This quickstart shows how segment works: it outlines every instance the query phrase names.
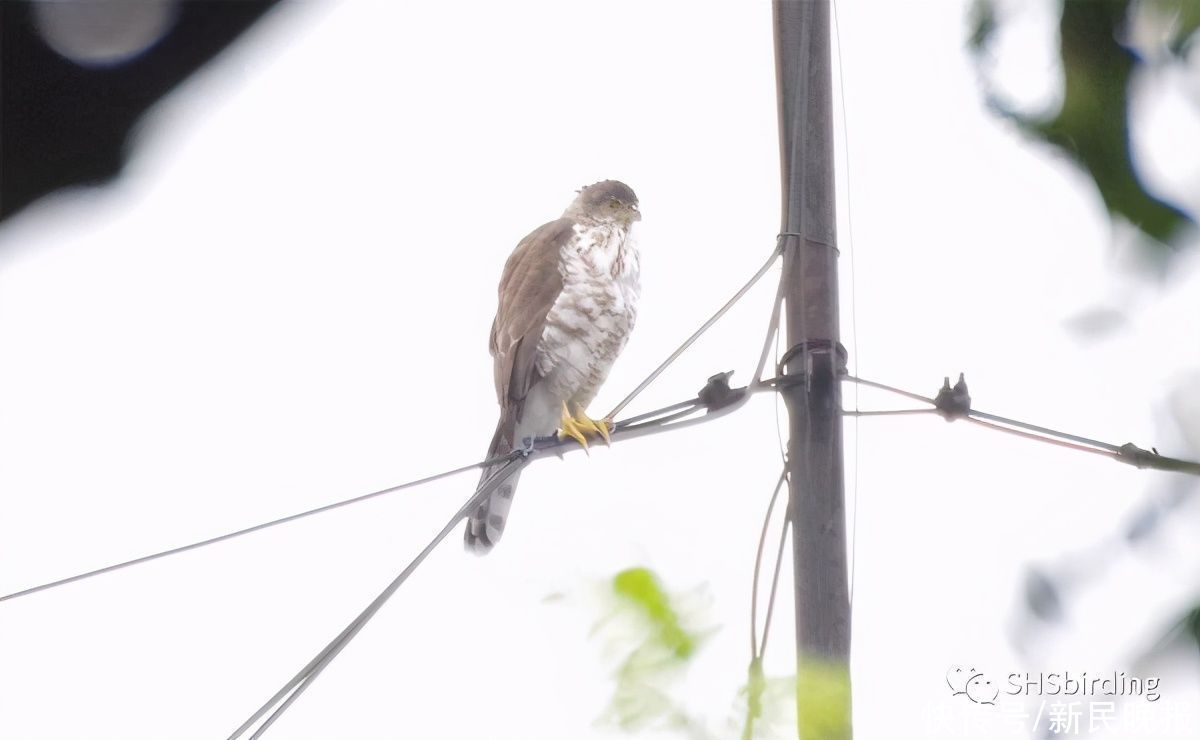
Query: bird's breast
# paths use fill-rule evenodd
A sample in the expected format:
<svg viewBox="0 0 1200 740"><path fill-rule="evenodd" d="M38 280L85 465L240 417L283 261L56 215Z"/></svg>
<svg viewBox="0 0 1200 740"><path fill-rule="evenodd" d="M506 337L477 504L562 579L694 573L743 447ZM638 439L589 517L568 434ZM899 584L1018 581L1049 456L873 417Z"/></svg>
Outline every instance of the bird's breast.
<svg viewBox="0 0 1200 740"><path fill-rule="evenodd" d="M640 294L640 267L637 249L627 229L616 227L577 228L575 236L564 247L560 256L560 272L563 279L563 289L547 317L546 325L538 349L538 369L552 384L556 396L586 404L606 378L617 356L625 344L636 320L638 298Z"/></svg>

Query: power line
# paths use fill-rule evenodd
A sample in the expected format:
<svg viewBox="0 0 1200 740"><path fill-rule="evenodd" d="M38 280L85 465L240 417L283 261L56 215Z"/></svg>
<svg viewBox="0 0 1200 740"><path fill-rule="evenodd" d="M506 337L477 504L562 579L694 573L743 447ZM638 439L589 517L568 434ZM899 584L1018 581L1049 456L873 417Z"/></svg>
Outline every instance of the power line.
<svg viewBox="0 0 1200 740"><path fill-rule="evenodd" d="M328 645L231 735L229 740L236 740L270 710L275 709L251 736L251 740L259 738L308 687L356 635L437 546L463 519L501 484L527 464L534 452L527 455L516 453L471 496L441 530L381 593Z"/></svg>
<svg viewBox="0 0 1200 740"><path fill-rule="evenodd" d="M510 454L495 457L390 487L282 517L213 537L102 567L0 596L2 602L208 546L346 506L428 483L474 469L489 467L512 458ZM708 386L695 398L631 417L614 426L614 435L622 431L621 438L631 438L678 425L687 417L703 409L710 413L720 406L744 400L750 388L729 389L727 373L724 387L712 387L718 376L711 377ZM780 254L778 243L764 264L727 302L614 408L607 418L611 418L623 409L750 290L768 271ZM761 377L772 334L777 329L780 298L777 294L763 351L755 376L756 383ZM552 437L535 441L538 450L561 448L565 443ZM728 396L718 400L717 395Z"/></svg>
<svg viewBox="0 0 1200 740"><path fill-rule="evenodd" d="M889 392L929 404L935 408L928 410L940 413L948 419L964 418L975 425L1037 441L1083 452L1102 455L1134 467L1195 475L1200 475L1200 463L1162 455L1155 450L1145 450L1131 443L1118 445L974 409L967 405L961 408L948 408L936 399L885 384L846 374L844 380ZM922 409L880 412L853 412L859 416L921 413ZM778 385L779 378L764 383Z"/></svg>
<svg viewBox="0 0 1200 740"><path fill-rule="evenodd" d="M840 17L837 0L831 2L839 78L839 102L841 110L841 123L845 164L846 221L848 234L848 250L850 270L850 286L851 290L850 309L852 340L852 359L855 372L860 372L859 336L857 320L857 298L856 255L853 226L851 149L849 139L845 84L846 69L843 60L843 46L840 31ZM850 524L850 540L849 603L853 605L857 559L857 538L860 434L859 425L856 418L854 426L853 448L854 460L854 479L850 498L853 508ZM854 388L854 416L859 416L859 389L857 384Z"/></svg>
<svg viewBox="0 0 1200 740"><path fill-rule="evenodd" d="M339 508L410 488L429 483L475 469L500 463L510 458L511 454L492 458L369 493L357 496L272 520L210 538L88 571L5 595L0 597L0 602L6 601L111 572L200 548Z"/></svg>
<svg viewBox="0 0 1200 740"><path fill-rule="evenodd" d="M268 713L272 712L251 737L259 738L344 648L468 512L505 479L530 463L536 454L550 450L562 453L567 444L553 437L536 440L532 448L514 452L276 519L221 535L64 578L0 597L4 601L203 547L335 509L434 481L474 469L503 463L502 467L479 488L446 525L384 590L336 637L230 737L239 738ZM754 377L747 386L732 389L727 382L731 373L714 374L696 397L628 418L614 425L613 441L635 438L712 420L740 408L754 392L776 387L776 380L763 381L762 376L773 339L777 337L782 301L782 286L776 294L768 329ZM743 287L630 393L611 413L616 414L626 406L750 290L769 270L782 251L778 243L768 259ZM763 647L768 633L780 565L778 556L763 636Z"/></svg>
<svg viewBox="0 0 1200 740"><path fill-rule="evenodd" d="M112 572L201 548L333 510L446 478L475 469L494 466L510 459L517 453L508 453L369 493L356 496L219 535L77 574L0 596L0 603ZM684 419L702 410L712 411L700 397L691 399L637 415L616 424L612 437L616 441L635 438L669 427L674 428ZM554 436L535 440L534 448L538 451L555 451L561 454L575 449L573 443L561 441ZM732 394L744 394L747 388L728 389Z"/></svg>
<svg viewBox="0 0 1200 740"><path fill-rule="evenodd" d="M764 657L771 625L786 544L791 525L790 519L785 511L784 519L780 533L767 604L766 614L763 621L762 634L757 650L753 657L760 660ZM760 562L768 526L773 509L784 482L787 482L786 460L785 467L781 476L781 481L774 491L764 519L764 524L757 553L753 586L756 600L758 589L758 585Z"/></svg>
<svg viewBox="0 0 1200 740"><path fill-rule="evenodd" d="M259 720L271 712L249 739L256 740L277 720L345 647L423 561L468 514L507 478L529 464L538 452L565 444L555 438L536 441L531 449L514 451L507 462L477 490L408 566L330 643L233 733L228 740L237 740ZM778 326L781 293L777 293L766 338L754 379L750 385L733 389L727 384L732 372L713 375L693 400L680 402L615 425L612 439L641 436L709 421L739 408L747 402L760 381L773 335ZM782 251L778 245L764 264L746 284L609 413L609 419L623 409L739 300L766 274ZM699 410L705 410L704 416L691 418Z"/></svg>
<svg viewBox="0 0 1200 740"><path fill-rule="evenodd" d="M714 314L678 347L636 387L607 414L606 418L612 419L619 413L701 336L738 302L769 270L781 253L781 248L778 244L761 268Z"/></svg>
<svg viewBox="0 0 1200 740"><path fill-rule="evenodd" d="M758 634L758 594L764 548L772 515L780 493L786 480L786 467L784 467L770 497L757 546L752 579L750 617L752 657L756 658L760 657L760 652ZM766 627L764 633L763 642L765 647ZM786 532L786 522L784 526Z"/></svg>
<svg viewBox="0 0 1200 740"><path fill-rule="evenodd" d="M985 428L1017 436L1066 448L1112 458L1116 457L1117 453L1097 447L1073 442L1053 436L1038 434L1011 427L1007 427L977 418L967 417L966 421Z"/></svg>

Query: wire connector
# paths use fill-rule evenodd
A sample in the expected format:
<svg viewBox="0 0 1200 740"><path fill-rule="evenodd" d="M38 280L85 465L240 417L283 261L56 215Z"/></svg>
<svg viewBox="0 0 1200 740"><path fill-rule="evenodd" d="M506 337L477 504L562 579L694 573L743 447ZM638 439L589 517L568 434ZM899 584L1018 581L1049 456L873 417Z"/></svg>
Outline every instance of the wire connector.
<svg viewBox="0 0 1200 740"><path fill-rule="evenodd" d="M1127 442L1119 448L1116 454L1115 459L1140 469L1151 468L1162 468L1160 454L1155 450L1149 451Z"/></svg>
<svg viewBox="0 0 1200 740"><path fill-rule="evenodd" d="M937 410L947 421L951 421L968 416L971 411L971 400L964 374L960 373L957 381L953 387L950 385L949 376L945 377L943 385L933 400L934 405Z"/></svg>
<svg viewBox="0 0 1200 740"><path fill-rule="evenodd" d="M725 407L737 402L748 392L746 387L734 389L730 387L729 380L735 372L731 370L713 375L708 380L706 384L697 394L698 399L705 408L708 413Z"/></svg>

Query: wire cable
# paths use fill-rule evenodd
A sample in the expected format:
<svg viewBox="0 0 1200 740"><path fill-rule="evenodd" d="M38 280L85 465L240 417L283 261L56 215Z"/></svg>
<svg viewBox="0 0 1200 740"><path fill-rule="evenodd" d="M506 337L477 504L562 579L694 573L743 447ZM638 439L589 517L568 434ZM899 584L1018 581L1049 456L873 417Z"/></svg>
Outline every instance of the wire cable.
<svg viewBox="0 0 1200 740"><path fill-rule="evenodd" d="M352 504L468 471L500 463L510 456L495 457L448 471L294 514L214 537L103 567L1 596L0 603L42 591L214 544ZM781 247L779 243L764 264L737 293L685 341L605 417L611 419L622 410L702 335L738 302L769 270L781 253ZM624 424L632 430L664 425L688 415L702 406L698 398L633 417ZM656 420L654 425L633 424L679 410L684 410ZM778 296L771 323L773 328L778 323ZM760 361L756 380L760 378L766 357L765 353ZM768 332L767 346L771 340Z"/></svg>
<svg viewBox="0 0 1200 740"><path fill-rule="evenodd" d="M514 453L503 466L484 483L451 518L442 529L380 594L332 641L230 736L229 740L237 740L256 722L274 707L274 710L251 736L251 740L257 740L294 702L358 633L427 557L463 519L501 484L527 464L532 457Z"/></svg>
<svg viewBox="0 0 1200 740"><path fill-rule="evenodd" d="M781 248L778 244L761 268L713 315L706 321L636 387L607 414L605 418L612 419L630 403L714 324L730 310L769 270L781 253Z"/></svg>
<svg viewBox="0 0 1200 740"><path fill-rule="evenodd" d="M1102 455L1140 469L1145 468L1200 476L1200 463L1162 455L1155 450L1145 450L1130 443L1117 445L977 410L972 408L965 411L963 418L978 426L1074 450ZM878 382L847 375L843 379L847 381L880 389L932 405L936 403L934 399ZM901 410L890 414L912 414L917 410ZM772 379L768 384L779 385L778 379ZM859 412L860 417L868 412Z"/></svg>
<svg viewBox="0 0 1200 740"><path fill-rule="evenodd" d="M845 66L843 61L839 6L838 0L831 2L839 77L839 100L842 114L841 122L845 163L846 199L846 220L848 233L851 295L850 312L851 318L853 359L855 373L860 372L857 315L857 291L854 234L852 212L852 179L851 156L848 131L845 85ZM854 427L854 479L851 495L852 504L850 546L851 559L849 577L849 603L853 605L855 573L857 562L857 536L860 429L856 419ZM853 396L854 416L859 416L859 387L855 384Z"/></svg>
<svg viewBox="0 0 1200 740"><path fill-rule="evenodd" d="M1043 435L1050 436L1105 450L1112 453L1120 452L1120 446L1024 422L972 409L969 416L976 420L985 420L1023 429Z"/></svg>
<svg viewBox="0 0 1200 740"><path fill-rule="evenodd" d="M386 588L319 653L230 736L230 740L240 738L260 719L267 717L251 736L251 740L259 738L296 700L456 526L504 480L531 462L536 453L564 446L563 442L553 437L536 441L532 449L516 451L431 476L294 514L215 537L104 567L0 597L4 601L205 546L337 508L474 469L503 463L499 470L484 482L443 528ZM751 386L731 390L726 383L724 400L718 405L700 396L625 420L614 425L613 438L633 438L708 421L729 413L745 404L751 396ZM607 417L612 419L734 305L766 274L782 252L782 237L765 263L745 285L627 396ZM778 295L755 381L760 379L773 332L777 326L780 307ZM702 417L688 418L702 408L707 412Z"/></svg>
<svg viewBox="0 0 1200 740"><path fill-rule="evenodd" d="M926 403L932 406L935 402L933 398L911 392L895 387L851 375L847 375L844 379L855 384L872 387L894 393L908 398L914 400Z"/></svg>
<svg viewBox="0 0 1200 740"><path fill-rule="evenodd" d="M926 409L911 409L889 410L868 410L864 411L856 410L847 410L843 411L843 416L856 417L887 416L934 414L938 413L936 409L932 408Z"/></svg>
<svg viewBox="0 0 1200 740"><path fill-rule="evenodd" d="M504 462L512 457L512 453L493 457L481 461L372 492L356 496L209 538L95 569L0 596L0 603L72 583L222 542L329 511L425 484L475 469L490 467ZM620 421L614 425L613 440L618 441L642 436L679 425L679 420L706 408L700 398L693 398ZM575 449L572 442L565 442L550 437L537 440L535 446L537 450L553 450L559 453ZM701 420L707 419L716 412L710 411ZM741 404L735 404L730 411Z"/></svg>
<svg viewBox="0 0 1200 740"><path fill-rule="evenodd" d="M767 609L764 621L761 642L759 647L760 651L759 656L760 660L765 654L773 613L787 540L791 525L790 516L785 512L784 522L781 530L768 600Z"/></svg>
<svg viewBox="0 0 1200 740"><path fill-rule="evenodd" d="M494 465L509 459L512 455L502 455L429 476L289 515L217 536L110 565L11 593L0 597L0 603L78 581L193 550L287 523L293 522L307 517L442 479L475 469Z"/></svg>
<svg viewBox="0 0 1200 740"><path fill-rule="evenodd" d="M449 533L502 482L530 462L535 453L563 444L553 438L543 446L538 439L531 450L514 451L502 468L485 482L417 556L346 628L236 730L228 740L237 740L257 722L271 712L249 739L256 740L283 714L356 635L400 586ZM738 389L726 388L734 398L717 407L707 407L701 396L634 417L614 425L613 438L638 436L700 423L720 416L744 405L752 395L750 386ZM618 413L701 335L738 301L770 268L782 251L778 246L768 260L742 289L677 349L616 407L609 417ZM769 327L754 381L760 381L773 335L777 328L781 307L782 287L774 304ZM764 645L774 602L782 553L782 548L777 559L764 633ZM772 498L771 509L786 477L786 469ZM704 417L688 418L701 408L707 409ZM756 610L756 603L752 603L752 611Z"/></svg>
<svg viewBox="0 0 1200 740"><path fill-rule="evenodd" d="M287 709L374 615L409 576L461 521L472 510L505 479L529 463L537 452L565 445L554 437L546 440L536 440L532 450L513 452L510 458L458 511L438 534L379 596L314 658L233 733L228 740L237 740L267 713L272 712L250 738L257 740ZM700 397L671 405L614 425L613 440L637 437L705 422L729 413L745 404L752 395L748 387L729 390L737 395L734 400L716 408L708 408L704 416L684 419L705 405Z"/></svg>
<svg viewBox="0 0 1200 740"><path fill-rule="evenodd" d="M1105 442L1067 433L1036 425L976 410L971 408L969 416L1027 430L1042 435L1053 437L1104 450L1114 453L1119 452L1120 447ZM878 382L847 375L845 379L851 382L883 390L932 405L936 403L933 398L928 397Z"/></svg>
<svg viewBox="0 0 1200 740"><path fill-rule="evenodd" d="M1018 429L1007 427L977 418L967 417L968 422L990 429L1010 434L1067 448L1114 458L1117 457L1117 453L1096 447L1072 442L1040 434L1036 434Z"/></svg>
<svg viewBox="0 0 1200 740"><path fill-rule="evenodd" d="M763 554L770 522L773 511L780 493L787 478L786 466L781 472L778 481L770 498L764 518L756 553L752 579L752 585L750 615L752 657L759 657L758 626L757 609L759 585Z"/></svg>

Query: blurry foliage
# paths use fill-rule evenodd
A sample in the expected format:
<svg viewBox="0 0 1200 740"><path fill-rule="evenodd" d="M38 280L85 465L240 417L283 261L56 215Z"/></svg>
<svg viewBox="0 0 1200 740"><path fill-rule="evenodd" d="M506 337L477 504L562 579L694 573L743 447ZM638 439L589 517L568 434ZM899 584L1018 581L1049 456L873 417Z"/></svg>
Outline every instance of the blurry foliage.
<svg viewBox="0 0 1200 740"><path fill-rule="evenodd" d="M612 700L601 719L627 733L666 729L696 740L738 737L737 724L730 719L719 732L710 728L710 720L689 710L679 698L680 686L706 637L716 630L701 630L692 625L699 621L701 609L690 603L695 595L669 593L651 570L639 567L622 571L612 578L608 611L593 632L603 632L610 651L619 655L613 677L616 685ZM792 737L795 731L794 704L797 683L791 678L774 679L763 676L760 662L752 661L749 682L740 690L739 701L745 701L744 711L737 712L747 718L739 734L745 740L755 738ZM807 697L821 697L829 693L819 687Z"/></svg>
<svg viewBox="0 0 1200 740"><path fill-rule="evenodd" d="M1110 215L1123 217L1151 239L1160 259L1168 255L1193 219L1179 208L1151 194L1142 183L1131 154L1129 135L1130 78L1136 71L1155 68L1120 42L1131 12L1144 7L1132 0L1060 0L1059 49L1065 84L1060 110L1049 116L1020 114L988 93L988 105L999 114L1015 122L1021 130L1069 155L1092 178ZM1141 0L1172 25L1167 47L1181 57L1193 44L1200 21L1200 0ZM976 0L969 44L978 65L982 63L1003 21L994 0Z"/></svg>
<svg viewBox="0 0 1200 740"><path fill-rule="evenodd" d="M748 680L739 693L745 702L744 712L745 718L740 736L742 740L751 740L755 738L792 737L795 726L795 716L796 682L794 677L767 678L763 672L761 659L755 658L751 661L748 671Z"/></svg>
<svg viewBox="0 0 1200 740"><path fill-rule="evenodd" d="M707 737L700 722L691 716L672 695L672 690L685 674L688 663L694 657L701 638L699 632L685 626L675 599L664 590L658 578L647 568L631 568L618 573L611 581L612 593L616 599L601 625L608 627L608 638L623 655L615 672L615 692L603 719L614 724L623 731L634 732L652 728L684 730L689 736L699 738Z"/></svg>
<svg viewBox="0 0 1200 740"><path fill-rule="evenodd" d="M1200 3L1196 0L1142 0L1142 4L1154 10L1158 15L1171 21L1171 32L1166 44L1171 53L1179 57L1184 57L1195 43L1196 32L1200 29Z"/></svg>
<svg viewBox="0 0 1200 740"><path fill-rule="evenodd" d="M1200 605L1190 611L1182 621L1183 627L1189 637L1200 646Z"/></svg>
<svg viewBox="0 0 1200 740"><path fill-rule="evenodd" d="M801 738L820 738L824 740L839 740L851 737L851 719L850 710L851 702L850 679L848 668L843 664L811 659L801 661L801 669L796 685L799 733Z"/></svg>
<svg viewBox="0 0 1200 740"><path fill-rule="evenodd" d="M653 637L657 643L676 657L685 660L691 657L696 647L696 638L683 629L678 616L657 578L651 571L645 568L631 568L617 574L612 581L615 593L643 612L654 629Z"/></svg>

